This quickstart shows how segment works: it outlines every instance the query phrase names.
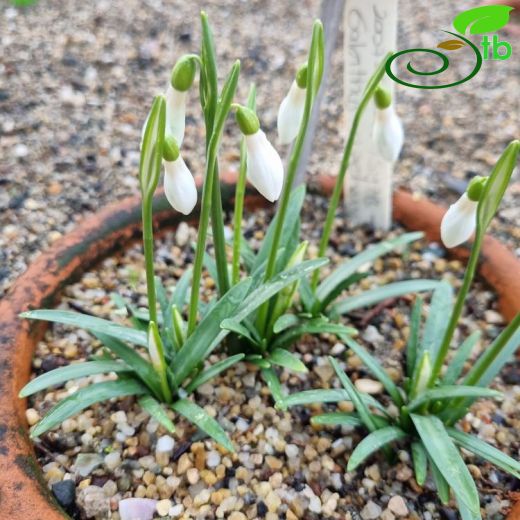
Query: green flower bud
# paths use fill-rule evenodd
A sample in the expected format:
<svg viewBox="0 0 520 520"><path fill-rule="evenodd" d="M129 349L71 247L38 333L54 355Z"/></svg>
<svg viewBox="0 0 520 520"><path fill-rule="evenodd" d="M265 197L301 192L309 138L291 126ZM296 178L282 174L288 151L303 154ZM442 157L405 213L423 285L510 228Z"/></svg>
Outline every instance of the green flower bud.
<svg viewBox="0 0 520 520"><path fill-rule="evenodd" d="M163 145L163 149L162 154L165 161L172 162L177 160L180 154L179 148L176 141L174 137L170 135L167 135L164 140Z"/></svg>
<svg viewBox="0 0 520 520"><path fill-rule="evenodd" d="M251 135L257 133L260 127L259 119L254 111L248 108L243 106L239 106L236 111L236 120L239 126L241 132L245 135Z"/></svg>
<svg viewBox="0 0 520 520"><path fill-rule="evenodd" d="M296 75L295 80L299 88L304 89L306 88L307 84L307 74L308 68L307 64L305 64L298 70Z"/></svg>
<svg viewBox="0 0 520 520"><path fill-rule="evenodd" d="M377 108L382 110L388 108L392 102L392 98L390 92L386 89L380 86L376 90L374 94L374 100Z"/></svg>
<svg viewBox="0 0 520 520"><path fill-rule="evenodd" d="M183 92L189 90L193 83L196 72L196 64L195 59L191 56L183 56L176 63L172 70L171 77L171 83L172 87L179 91Z"/></svg>
<svg viewBox="0 0 520 520"><path fill-rule="evenodd" d="M471 201L477 202L480 200L488 179L488 177L476 176L469 182L466 192L468 197Z"/></svg>

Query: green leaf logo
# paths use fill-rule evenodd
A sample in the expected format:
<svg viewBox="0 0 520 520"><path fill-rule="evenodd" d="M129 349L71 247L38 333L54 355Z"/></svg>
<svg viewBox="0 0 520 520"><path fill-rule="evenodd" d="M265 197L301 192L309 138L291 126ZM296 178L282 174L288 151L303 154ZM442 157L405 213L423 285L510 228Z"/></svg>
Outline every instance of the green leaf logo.
<svg viewBox="0 0 520 520"><path fill-rule="evenodd" d="M469 34L480 34L497 31L509 23L510 12L513 8L506 5L489 5L474 8L463 12L459 14L454 18L453 23L454 28L461 34L466 34L469 28Z"/></svg>

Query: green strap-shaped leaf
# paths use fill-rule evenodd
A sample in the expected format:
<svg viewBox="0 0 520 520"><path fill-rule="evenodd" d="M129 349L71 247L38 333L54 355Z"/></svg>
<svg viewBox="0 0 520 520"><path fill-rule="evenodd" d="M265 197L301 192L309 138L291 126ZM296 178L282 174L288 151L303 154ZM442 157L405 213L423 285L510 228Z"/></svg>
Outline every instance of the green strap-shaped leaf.
<svg viewBox="0 0 520 520"><path fill-rule="evenodd" d="M411 414L412 420L427 452L442 474L444 478L453 489L462 502L474 513L478 513L479 509L479 496L474 482L459 452L450 438L442 422L436 416L424 416L415 414Z"/></svg>
<svg viewBox="0 0 520 520"><path fill-rule="evenodd" d="M127 372L132 370L127 364L116 361L103 360L99 361L79 362L55 369L38 376L23 387L19 394L21 398L26 397L51 386L58 385L67 381L97 374L113 372Z"/></svg>
<svg viewBox="0 0 520 520"><path fill-rule="evenodd" d="M429 352L432 363L435 362L441 344L453 309L453 287L447 282L443 281L436 287L432 297L428 315L425 323L422 340L419 351L421 355L425 351Z"/></svg>
<svg viewBox="0 0 520 520"><path fill-rule="evenodd" d="M222 360L212 365L196 376L189 384L186 388L186 392L190 393L203 384L209 381L241 360L246 356L241 353L229 357Z"/></svg>
<svg viewBox="0 0 520 520"><path fill-rule="evenodd" d="M370 432L374 432L378 428L372 418L369 409L363 401L360 394L350 380L346 374L341 368L337 360L329 356L329 360L342 384L359 416L365 426Z"/></svg>
<svg viewBox="0 0 520 520"><path fill-rule="evenodd" d="M175 427L173 423L167 414L162 404L151 396L149 395L143 395L138 400L138 404L156 420L160 424L165 428L168 432L173 433L175 432Z"/></svg>
<svg viewBox="0 0 520 520"><path fill-rule="evenodd" d="M453 19L453 25L456 30L463 35L467 33L469 28L469 34L480 34L498 31L508 23L512 7L505 5L487 5L470 9L460 13Z"/></svg>
<svg viewBox="0 0 520 520"><path fill-rule="evenodd" d="M450 486L437 466L431 457L429 457L429 461L432 475L437 492L439 498L444 505L448 504L450 500Z"/></svg>
<svg viewBox="0 0 520 520"><path fill-rule="evenodd" d="M35 425L30 434L32 438L38 437L46 431L60 424L68 418L74 416L95 403L114 398L125 397L131 395L140 395L146 393L146 387L134 379L124 379L93 384L87 387L80 389L57 404Z"/></svg>
<svg viewBox="0 0 520 520"><path fill-rule="evenodd" d="M296 372L306 373L309 371L305 365L300 359L290 352L284 349L277 348L272 351L268 357L268 361L272 364L278 365L289 369Z"/></svg>
<svg viewBox="0 0 520 520"><path fill-rule="evenodd" d="M443 400L461 397L482 398L502 398L502 393L491 389L471 386L454 385L452 386L444 386L428 390L425 391L407 405L408 411L413 411L421 407L422 405L439 400Z"/></svg>
<svg viewBox="0 0 520 520"><path fill-rule="evenodd" d="M455 495L460 515L461 515L461 520L482 520L482 517L480 511L478 513L474 513L469 510L461 500Z"/></svg>
<svg viewBox="0 0 520 520"><path fill-rule="evenodd" d="M307 390L289 395L284 398L284 406L288 408L294 406L305 405L319 403L336 403L342 401L351 401L348 393L343 389L318 389L314 390ZM366 405L375 408L386 415L386 413L384 406L371 396L367 394L360 394L363 401ZM377 416L372 415L373 418Z"/></svg>
<svg viewBox="0 0 520 520"><path fill-rule="evenodd" d="M423 486L424 482L426 481L428 460L427 453L421 441L414 441L412 444L412 456L414 468L415 477L417 482L419 486Z"/></svg>
<svg viewBox="0 0 520 520"><path fill-rule="evenodd" d="M238 308L242 304L251 284L251 279L245 279L230 289L214 306L204 317L195 330L188 338L180 351L177 355L172 369L174 373L176 385L181 385L195 367L197 367L222 340L227 335L229 331L221 329L220 325L223 320L231 316L235 316Z"/></svg>
<svg viewBox="0 0 520 520"><path fill-rule="evenodd" d="M300 323L284 332L275 339L270 348L280 348L289 345L302 336L306 334L320 334L324 333L345 336L357 334L357 330L351 327L347 327L341 324L333 322L324 317L320 317L309 320L300 320Z"/></svg>
<svg viewBox="0 0 520 520"><path fill-rule="evenodd" d="M229 318L221 321L221 329L227 330L245 338L255 345L259 345L259 343L252 335L250 330L246 326L241 323L237 323L233 318Z"/></svg>
<svg viewBox="0 0 520 520"><path fill-rule="evenodd" d="M302 185L293 190L290 196L283 229L280 244L284 244L288 242L290 238L294 233L305 197L305 186ZM275 232L278 213L272 220L267 231L261 247L257 255L254 263L252 267L252 271L257 270L267 259L271 250Z"/></svg>
<svg viewBox="0 0 520 520"><path fill-rule="evenodd" d="M209 415L204 409L187 399L182 399L172 404L172 408L177 412L185 417L189 421L196 425L201 430L230 452L234 452L234 448L227 435L217 421Z"/></svg>
<svg viewBox="0 0 520 520"><path fill-rule="evenodd" d="M183 272L183 273L176 285L170 303L170 308L174 306L174 305L182 312L186 303L191 280L192 276L192 269L190 268Z"/></svg>
<svg viewBox="0 0 520 520"><path fill-rule="evenodd" d="M276 294L285 287L302 278L306 277L313 271L327 264L329 259L321 258L305 261L276 275L269 281L264 283L254 290L247 296L233 317L233 320L238 323L245 319L257 309L266 301Z"/></svg>
<svg viewBox="0 0 520 520"><path fill-rule="evenodd" d="M390 443L396 441L406 438L408 434L399 428L394 426L390 426L374 431L364 438L356 447L350 456L347 467L347 471L353 471L365 460L372 454Z"/></svg>
<svg viewBox="0 0 520 520"><path fill-rule="evenodd" d="M287 329L295 326L300 323L300 319L296 315L292 314L284 314L277 319L273 326L273 331L275 334L279 334Z"/></svg>
<svg viewBox="0 0 520 520"><path fill-rule="evenodd" d="M282 386L275 372L272 368L263 368L261 371L262 376L268 387L278 409L285 410L284 400L285 396Z"/></svg>
<svg viewBox="0 0 520 520"><path fill-rule="evenodd" d="M511 474L516 478L520 480L520 462L516 460L489 444L474 436L465 433L454 428L447 429L449 435L459 446L492 463L498 467Z"/></svg>
<svg viewBox="0 0 520 520"><path fill-rule="evenodd" d="M373 305L387 299L396 297L411 293L421 292L433 290L438 286L439 282L434 280L420 279L416 280L409 280L392 283L364 292L356 296L346 298L333 305L331 312L340 315L345 314L357 309Z"/></svg>
<svg viewBox="0 0 520 520"><path fill-rule="evenodd" d="M455 383L462 373L465 363L468 359L473 349L481 337L481 331L476 331L467 338L457 350L452 360L448 364L447 369L442 379L444 385L451 385Z"/></svg>
<svg viewBox="0 0 520 520"><path fill-rule="evenodd" d="M363 425L357 414L346 412L332 412L313 416L311 419L311 423L314 425L333 426L347 426L358 427Z"/></svg>
<svg viewBox="0 0 520 520"><path fill-rule="evenodd" d="M376 358L366 351L367 350L350 337L341 335L341 339L361 360L365 364L369 370L382 384L391 397L394 402L397 406L401 406L404 404L402 396L398 388L384 369Z"/></svg>
<svg viewBox="0 0 520 520"><path fill-rule="evenodd" d="M93 332L99 333L142 346L147 347L147 333L120 325L104 319L71 311L61 310L50 310L42 309L25 312L20 315L22 318L43 320L78 327Z"/></svg>
<svg viewBox="0 0 520 520"><path fill-rule="evenodd" d="M366 249L354 257L347 260L335 269L329 276L324 279L318 287L316 293L317 298L323 303L333 291L346 280L348 279L362 267L368 263L373 261L397 248L408 244L423 237L423 232L411 232L389 240L383 241Z"/></svg>
<svg viewBox="0 0 520 520"><path fill-rule="evenodd" d="M508 325L478 359L466 376L464 380L464 384L475 384L481 386L488 386L507 362L511 361L515 352L520 346L520 313L518 313Z"/></svg>
<svg viewBox="0 0 520 520"><path fill-rule="evenodd" d="M410 331L406 349L406 359L407 373L408 377L412 377L414 373L419 345L419 340L421 320L423 301L419 295L414 304L412 311L410 323Z"/></svg>
<svg viewBox="0 0 520 520"><path fill-rule="evenodd" d="M94 333L94 336L102 342L104 346L119 358L125 362L135 373L152 391L158 397L162 397L162 390L156 373L152 365L139 354L122 342L113 337L98 333Z"/></svg>

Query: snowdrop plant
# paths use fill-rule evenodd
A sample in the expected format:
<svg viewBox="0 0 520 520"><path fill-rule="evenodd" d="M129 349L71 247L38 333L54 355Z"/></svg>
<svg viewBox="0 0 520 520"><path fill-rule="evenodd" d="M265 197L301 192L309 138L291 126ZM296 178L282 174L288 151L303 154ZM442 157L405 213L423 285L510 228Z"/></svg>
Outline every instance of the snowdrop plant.
<svg viewBox="0 0 520 520"><path fill-rule="evenodd" d="M377 245L351 259L320 282L317 270L327 264L325 254L358 126L366 106L375 95L384 72L384 60L367 85L348 138L316 258L306 259L308 243L300 240L300 214L305 195L305 186L292 190L312 109L321 83L324 57L323 27L319 21L314 24L308 56L281 105L277 124L281 143L293 142L287 168L261 128L254 85L244 106L234 101L240 73L240 61L235 62L219 90L215 45L206 14L201 13L202 41L200 53L183 56L175 63L165 95L156 95L142 131L139 176L142 198L143 243L148 304L148 310L136 308L116 294L112 300L127 313L132 327L89 315L60 310L38 310L25 313L24 317L79 326L89 331L105 346L104 354L86 362L63 367L37 377L20 392L23 397L74 378L107 373L107 380L81 389L57 404L31 431L35 438L83 409L102 400L131 395L170 432L174 430L174 413L182 415L224 446L233 449L220 425L190 398L197 387L242 359L257 365L277 402L284 397L274 366L279 365L302 373L308 370L298 357L287 349L306 333L356 334L355 330L337 322L342 313L408 292L432 290L437 283L428 279L393 283L359 296L335 301L348 287L362 278L359 269L392 249L403 247L421 236L414 232ZM166 289L154 269L153 202L163 169L165 196L175 210L188 216L200 201L199 223L193 268L186 271L172 292ZM232 244L226 242L219 173L218 154L224 128L232 112L242 137L239 177L236 186ZM205 168L200 196L191 172L182 157L187 101L198 74L200 103L206 127ZM258 251L251 250L242 234L242 220L247 180L270 202L280 202ZM204 268L216 282L217 294L209 301L201 301L200 290ZM229 356L213 366L205 363L209 355L223 343ZM207 251L210 222L214 256ZM312 283L306 279L314 271Z"/></svg>
<svg viewBox="0 0 520 520"><path fill-rule="evenodd" d="M355 412L330 412L312 417L312 424L319 426L345 426L362 428L367 434L348 458L347 471L354 471L378 450L383 450L391 461L397 447L408 449L412 456L416 482L423 487L429 471L441 502L447 504L453 496L464 520L481 519L480 502L476 486L460 453L462 448L520 479L520 463L490 444L457 428L457 422L465 416L474 402L479 398L500 399L503 394L488 387L504 365L511 360L520 345L520 314L485 348L477 359L473 355L481 333L475 331L459 344L454 345L454 334L475 273L484 235L498 209L515 167L520 149L520 141L512 141L505 150L488 177L476 177L458 202L447 211L442 223L442 237L448 247L459 245L476 232L461 288L454 300L451 284L442 281L435 290L423 325L423 299L417 296L411 315L403 380L397 383L388 375L383 366L372 354L347 333L337 333L352 353L358 356L372 375L380 381L388 395L389 407L358 388L344 370L344 365L336 359L329 358L341 385L337 388L305 391L280 398L277 404L280 408L313 403L332 403L350 400Z"/></svg>

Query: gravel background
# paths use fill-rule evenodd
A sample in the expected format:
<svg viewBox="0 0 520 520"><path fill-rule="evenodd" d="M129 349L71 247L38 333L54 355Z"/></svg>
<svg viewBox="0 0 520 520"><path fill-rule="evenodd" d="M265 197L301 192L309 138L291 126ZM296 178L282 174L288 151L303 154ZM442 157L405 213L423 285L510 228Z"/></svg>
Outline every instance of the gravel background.
<svg viewBox="0 0 520 520"><path fill-rule="evenodd" d="M5 291L16 275L22 272L30 260L83 216L109 203L137 193L138 136L152 95L163 90L171 67L179 55L199 49L198 12L203 6L209 13L217 42L221 71L225 72L236 57L242 58L242 79L238 98L244 100L250 81L257 82L259 111L264 129L274 138L276 112L295 71L304 58L313 18L319 13L319 1L281 2L273 0L188 2L152 0L42 2L22 11L2 2L0 18L0 292ZM515 52L509 61L488 61L474 80L454 89L434 91L398 88L398 109L403 118L408 136L396 174L396 183L449 202L457 195L439 186L453 185L453 180L486 174L508 141L519 136L520 100L518 96L520 65ZM428 0L400 0L399 48L435 45L442 36L436 29L449 26L455 12L475 6L473 2L436 1L434 10ZM336 171L346 127L342 111L341 43L333 57L332 80L324 103L321 129L310 167L311 173L327 173ZM520 255L520 231L518 224L520 185L516 180L494 228ZM203 131L199 109L191 104L184 153L194 172L202 172ZM229 138L224 145L222 158L223 168L237 168L237 139ZM507 37L514 49L520 48L520 37L512 35Z"/></svg>

